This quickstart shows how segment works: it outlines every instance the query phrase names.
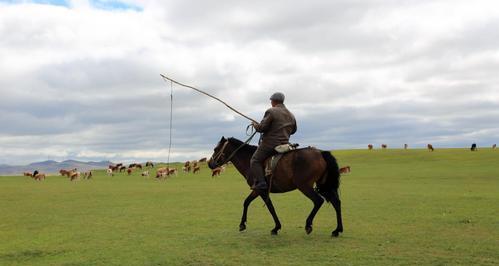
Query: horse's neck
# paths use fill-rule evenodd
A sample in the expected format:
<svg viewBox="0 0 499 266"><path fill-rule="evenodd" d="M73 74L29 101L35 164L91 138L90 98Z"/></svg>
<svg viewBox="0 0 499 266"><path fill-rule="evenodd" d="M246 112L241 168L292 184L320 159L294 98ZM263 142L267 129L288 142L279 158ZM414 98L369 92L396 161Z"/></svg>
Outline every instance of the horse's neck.
<svg viewBox="0 0 499 266"><path fill-rule="evenodd" d="M231 160L235 167L245 179L247 179L249 174L250 162L250 161L252 154L246 152L241 151L237 153L236 153L232 159Z"/></svg>

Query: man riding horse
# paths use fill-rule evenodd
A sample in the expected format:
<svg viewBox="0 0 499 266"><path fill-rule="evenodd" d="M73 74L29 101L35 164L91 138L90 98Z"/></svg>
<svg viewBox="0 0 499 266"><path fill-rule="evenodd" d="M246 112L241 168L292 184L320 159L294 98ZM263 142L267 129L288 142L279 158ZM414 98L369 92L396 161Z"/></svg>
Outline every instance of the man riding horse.
<svg viewBox="0 0 499 266"><path fill-rule="evenodd" d="M250 163L250 176L254 182L252 188L260 194L265 194L268 189L268 185L265 180L264 167L265 160L276 153L275 147L284 144L288 144L290 136L295 133L297 129L296 122L294 115L288 110L284 104L285 97L283 93L277 92L270 97L272 107L266 111L262 120L260 123L254 122L252 124L256 131L262 134L261 136L258 147L251 158Z"/></svg>

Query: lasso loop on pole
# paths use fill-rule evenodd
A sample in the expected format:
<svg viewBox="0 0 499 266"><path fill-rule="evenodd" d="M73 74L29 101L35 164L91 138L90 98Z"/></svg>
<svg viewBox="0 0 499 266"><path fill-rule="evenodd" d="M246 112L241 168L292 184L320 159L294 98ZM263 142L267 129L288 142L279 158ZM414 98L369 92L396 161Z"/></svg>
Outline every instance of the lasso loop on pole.
<svg viewBox="0 0 499 266"><path fill-rule="evenodd" d="M252 124L249 124L246 128L246 135L249 136L253 135L255 133L255 129Z"/></svg>
<svg viewBox="0 0 499 266"><path fill-rule="evenodd" d="M173 82L170 82L170 114L169 139L169 144L167 162L167 167L169 170L170 162L170 157L172 142L172 131L173 113Z"/></svg>

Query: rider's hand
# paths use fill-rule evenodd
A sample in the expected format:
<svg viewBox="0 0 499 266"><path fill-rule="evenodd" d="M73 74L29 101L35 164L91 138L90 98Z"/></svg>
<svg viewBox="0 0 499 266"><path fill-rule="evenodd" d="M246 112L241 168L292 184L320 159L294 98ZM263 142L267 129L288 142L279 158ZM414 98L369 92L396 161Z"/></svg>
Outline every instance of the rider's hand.
<svg viewBox="0 0 499 266"><path fill-rule="evenodd" d="M251 124L255 129L258 125L258 123L253 121Z"/></svg>

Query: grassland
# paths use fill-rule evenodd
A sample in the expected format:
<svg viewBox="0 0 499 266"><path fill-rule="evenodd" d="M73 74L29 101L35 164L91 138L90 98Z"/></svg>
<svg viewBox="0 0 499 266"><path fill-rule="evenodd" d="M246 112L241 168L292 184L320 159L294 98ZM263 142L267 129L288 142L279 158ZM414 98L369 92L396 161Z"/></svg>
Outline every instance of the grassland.
<svg viewBox="0 0 499 266"><path fill-rule="evenodd" d="M466 149L438 149L432 153L425 150L361 150L333 151L341 165L351 165L352 173L342 176L341 193L343 204L345 232L338 238L331 238L330 234L336 225L332 206L324 205L316 217L313 234L306 235L303 226L313 204L298 191L272 196L283 227L278 237L269 235L274 223L260 200L255 201L250 208L247 231L240 233L238 229L243 200L250 190L233 168L229 168L221 177L212 179L206 166L199 175L183 174L161 182L135 175L107 177L101 170L89 181L69 182L66 178L53 176L41 183L24 177L0 177L0 265L289 265L499 265L499 151L488 149L472 152Z"/></svg>

